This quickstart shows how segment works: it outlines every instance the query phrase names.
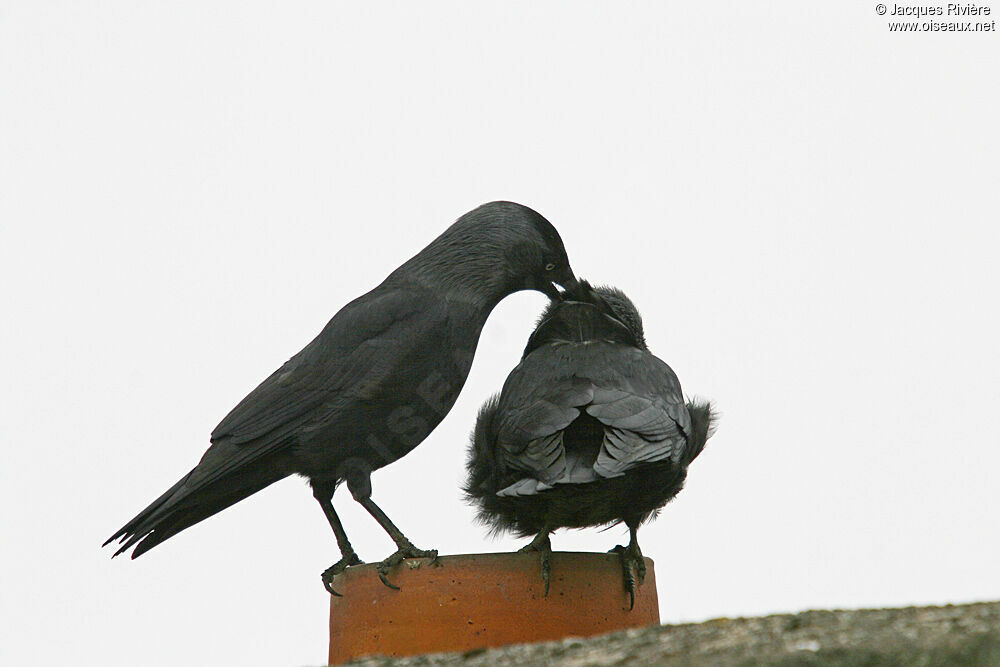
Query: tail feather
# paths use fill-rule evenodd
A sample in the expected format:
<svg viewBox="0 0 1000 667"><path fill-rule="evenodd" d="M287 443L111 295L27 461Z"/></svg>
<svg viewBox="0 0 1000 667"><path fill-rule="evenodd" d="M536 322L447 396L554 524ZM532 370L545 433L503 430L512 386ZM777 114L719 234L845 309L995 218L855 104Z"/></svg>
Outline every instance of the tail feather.
<svg viewBox="0 0 1000 667"><path fill-rule="evenodd" d="M286 476L283 472L260 465L251 471L243 471L225 476L209 485L193 490L185 486L194 471L190 472L108 539L103 546L118 540L122 543L112 557L117 556L135 546L131 558L136 558L168 538L240 501Z"/></svg>
<svg viewBox="0 0 1000 667"><path fill-rule="evenodd" d="M704 400L689 400L687 405L692 427L692 433L688 440L687 447L684 453L684 464L687 465L701 453L708 439L714 435L718 418L718 414L714 411L711 402Z"/></svg>
<svg viewBox="0 0 1000 667"><path fill-rule="evenodd" d="M113 557L119 555L144 534L141 527L149 524L152 517L179 495L182 495L181 490L194 471L192 470L110 537L103 543L104 547L117 540L123 541L130 540L116 552ZM134 537L139 534L138 538Z"/></svg>

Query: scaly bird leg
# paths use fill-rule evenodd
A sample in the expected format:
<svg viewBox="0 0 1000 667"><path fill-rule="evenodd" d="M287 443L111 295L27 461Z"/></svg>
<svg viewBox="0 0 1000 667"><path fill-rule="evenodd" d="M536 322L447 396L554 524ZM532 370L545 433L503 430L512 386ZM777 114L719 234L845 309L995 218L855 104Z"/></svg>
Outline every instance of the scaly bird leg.
<svg viewBox="0 0 1000 667"><path fill-rule="evenodd" d="M519 550L519 553L534 551L540 553L541 575L545 585L545 597L548 597L550 583L551 561L552 551L549 536L549 530L543 528L529 544Z"/></svg>
<svg viewBox="0 0 1000 667"><path fill-rule="evenodd" d="M379 563L376 569L382 582L389 588L400 590L397 586L388 581L386 575L391 568L408 558L430 558L430 564L437 564L438 550L425 550L417 549L393 523L383 511L367 496L356 500L370 513L389 535L398 547L397 551Z"/></svg>
<svg viewBox="0 0 1000 667"><path fill-rule="evenodd" d="M319 503L335 535L342 558L322 573L321 578L325 589L332 595L342 597L333 587L333 580L336 575L342 573L350 566L364 563L357 555L349 541L342 524L332 505L333 490L329 488L314 488L314 496Z"/></svg>
<svg viewBox="0 0 1000 667"><path fill-rule="evenodd" d="M608 552L620 554L625 589L630 598L630 610L634 609L635 596L638 588L644 581L646 570L646 565L637 541L637 525L629 525L630 533L630 541L627 547L618 545Z"/></svg>

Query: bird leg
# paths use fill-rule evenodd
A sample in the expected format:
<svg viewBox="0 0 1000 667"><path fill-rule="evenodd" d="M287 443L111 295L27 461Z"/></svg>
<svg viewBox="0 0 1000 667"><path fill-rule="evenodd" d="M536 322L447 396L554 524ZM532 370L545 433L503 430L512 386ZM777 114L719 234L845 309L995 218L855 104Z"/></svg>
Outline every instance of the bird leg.
<svg viewBox="0 0 1000 667"><path fill-rule="evenodd" d="M608 552L620 554L625 589L630 598L630 610L634 609L635 596L637 589L644 581L646 570L646 565L637 541L637 531L638 525L629 525L630 533L630 541L627 547L617 545Z"/></svg>
<svg viewBox="0 0 1000 667"><path fill-rule="evenodd" d="M336 575L342 573L350 566L364 563L357 555L349 541L342 524L332 505L332 492L327 489L322 490L314 488L314 496L319 503L335 535L342 558L322 573L321 578L325 589L332 595L342 597L333 587L333 580Z"/></svg>
<svg viewBox="0 0 1000 667"><path fill-rule="evenodd" d="M541 569L541 575L545 585L545 597L548 597L550 583L551 561L552 550L548 529L542 529L529 544L519 550L519 553L534 551L540 553Z"/></svg>
<svg viewBox="0 0 1000 667"><path fill-rule="evenodd" d="M408 558L430 558L430 564L437 564L438 550L425 550L417 549L393 523L383 511L369 497L355 498L375 519L388 534L398 547L397 551L379 563L376 569L383 584L395 590L400 590L399 587L389 582L386 575L391 568Z"/></svg>

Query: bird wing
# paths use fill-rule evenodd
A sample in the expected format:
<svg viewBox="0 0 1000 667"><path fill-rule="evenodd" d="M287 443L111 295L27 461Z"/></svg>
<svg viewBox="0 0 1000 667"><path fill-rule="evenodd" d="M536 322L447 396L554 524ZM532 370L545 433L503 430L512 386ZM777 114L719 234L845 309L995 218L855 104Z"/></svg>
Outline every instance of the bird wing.
<svg viewBox="0 0 1000 667"><path fill-rule="evenodd" d="M212 444L185 485L191 489L208 484L256 459L283 448L307 425L335 418L339 412L337 408L351 398L364 394L366 387L378 385L399 358L399 348L412 344L414 332L420 332L444 316L444 309L438 301L414 290L397 288L390 290L376 290L356 299L336 314L317 337L266 379L237 405L212 432Z"/></svg>
<svg viewBox="0 0 1000 667"><path fill-rule="evenodd" d="M600 341L592 341L584 344L547 345L528 355L510 375L502 391L498 411L497 444L500 464L504 470L522 472L540 485L523 479L503 491L504 495L530 493L561 483L589 481L600 477L615 477L640 464L668 459L679 461L690 430L690 420L676 375L665 363L647 351L628 346ZM583 474L576 461L568 460L563 440L564 430L584 411L604 425L605 436L591 473Z"/></svg>
<svg viewBox="0 0 1000 667"><path fill-rule="evenodd" d="M640 464L668 460L679 462L691 432L690 416L684 402L679 380L669 366L646 350L629 348L620 350L615 363L604 366L600 375L594 379L596 386L592 403L586 407L586 412L605 426L605 436L593 469L604 478L619 476Z"/></svg>
<svg viewBox="0 0 1000 667"><path fill-rule="evenodd" d="M564 355L550 353L551 348L547 347L528 356L509 375L502 391L498 408L497 445L502 469L528 472L530 477L546 483L562 477L567 469L566 453L563 443L563 432L581 413L581 407L590 402L592 396L590 383L569 373Z"/></svg>

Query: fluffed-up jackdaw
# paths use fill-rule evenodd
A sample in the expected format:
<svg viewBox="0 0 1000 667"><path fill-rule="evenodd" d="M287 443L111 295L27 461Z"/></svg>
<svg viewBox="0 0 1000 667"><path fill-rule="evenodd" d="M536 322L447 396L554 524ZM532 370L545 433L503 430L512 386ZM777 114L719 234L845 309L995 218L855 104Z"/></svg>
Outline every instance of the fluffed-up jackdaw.
<svg viewBox="0 0 1000 667"><path fill-rule="evenodd" d="M592 288L583 280L549 304L529 340L519 365L509 375L500 394L483 404L473 435L467 465L466 497L478 507L478 519L497 533L507 531L535 538L522 551L540 552L546 596L549 588L551 544L548 535L556 529L624 524L630 529L630 544L612 549L621 555L625 588L634 607L637 577L641 586L646 568L637 540L637 529L681 490L690 462L701 452L713 428L714 417L709 402L685 403L679 382L671 368L647 349L640 315L630 299L615 288Z"/></svg>
<svg viewBox="0 0 1000 667"><path fill-rule="evenodd" d="M322 574L323 585L334 595L333 576L360 562L331 503L335 489L345 480L351 493L391 537L399 549L379 564L378 573L387 586L386 572L407 557L436 558L437 551L417 549L372 500L371 472L399 459L422 442L451 409L469 373L482 328L494 307L505 297L520 290L536 289L555 299L559 293L553 283L566 287L575 283L564 246L555 228L537 212L513 202L490 202L462 216L429 245L390 274L380 285L341 308L316 338L259 385L228 414L211 434L211 444L197 466L105 542L121 541L116 556L134 546L133 559L186 528L295 473L306 477L336 537L342 558Z"/></svg>

